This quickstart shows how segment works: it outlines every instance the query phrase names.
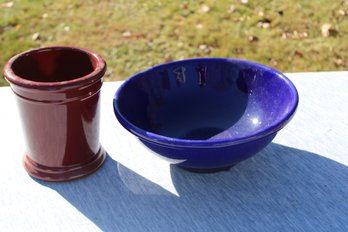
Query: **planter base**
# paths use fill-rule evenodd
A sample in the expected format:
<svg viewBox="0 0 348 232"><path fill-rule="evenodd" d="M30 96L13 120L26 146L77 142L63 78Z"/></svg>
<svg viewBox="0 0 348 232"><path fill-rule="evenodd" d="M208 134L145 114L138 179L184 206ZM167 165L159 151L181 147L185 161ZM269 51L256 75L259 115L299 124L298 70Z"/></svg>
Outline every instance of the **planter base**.
<svg viewBox="0 0 348 232"><path fill-rule="evenodd" d="M92 173L98 169L103 163L105 159L106 154L102 146L99 151L92 159L85 163L62 167L50 167L41 165L32 160L27 154L24 155L23 162L24 167L29 174L33 177L46 181L58 182L67 181L83 177Z"/></svg>

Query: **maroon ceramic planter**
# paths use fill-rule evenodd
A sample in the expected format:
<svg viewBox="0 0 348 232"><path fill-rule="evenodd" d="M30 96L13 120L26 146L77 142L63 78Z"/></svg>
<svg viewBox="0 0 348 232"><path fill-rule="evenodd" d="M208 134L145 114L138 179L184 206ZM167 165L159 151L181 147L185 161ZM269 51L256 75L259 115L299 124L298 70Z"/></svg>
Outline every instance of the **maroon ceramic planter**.
<svg viewBox="0 0 348 232"><path fill-rule="evenodd" d="M20 54L9 60L4 69L4 74L16 96L23 127L26 143L26 152L23 160L24 166L28 173L34 177L48 181L64 181L78 178L89 174L99 168L105 159L105 153L99 142L100 98L100 89L102 85L102 78L106 70L106 63L100 56L88 50L74 47L48 47L31 50Z"/></svg>

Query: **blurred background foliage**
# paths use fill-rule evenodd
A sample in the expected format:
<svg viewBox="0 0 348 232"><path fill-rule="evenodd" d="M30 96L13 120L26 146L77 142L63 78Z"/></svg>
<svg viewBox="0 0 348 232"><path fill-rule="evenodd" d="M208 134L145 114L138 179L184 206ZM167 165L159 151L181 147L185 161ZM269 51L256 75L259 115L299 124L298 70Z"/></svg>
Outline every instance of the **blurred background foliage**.
<svg viewBox="0 0 348 232"><path fill-rule="evenodd" d="M204 1L182 0L101 0L26 0L6 1L0 0L0 66L3 67L7 60L14 55L31 48L53 45L71 45L89 48L102 55L108 63L108 69L105 80L122 80L137 72L154 65L180 59L196 57L231 57L251 60L271 66L283 72L348 70L348 0L291 0L279 0L275 1L263 0L246 0L226 1L210 0ZM1 77L0 85L6 85L5 80Z"/></svg>

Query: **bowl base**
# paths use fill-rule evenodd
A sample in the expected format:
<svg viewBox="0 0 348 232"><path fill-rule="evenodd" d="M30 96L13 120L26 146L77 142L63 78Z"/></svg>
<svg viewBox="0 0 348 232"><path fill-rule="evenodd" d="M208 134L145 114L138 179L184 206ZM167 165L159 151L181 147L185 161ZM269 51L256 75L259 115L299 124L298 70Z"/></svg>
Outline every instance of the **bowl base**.
<svg viewBox="0 0 348 232"><path fill-rule="evenodd" d="M179 165L177 166L187 171L197 173L213 173L225 171L229 171L234 165L224 167L214 168L194 168L179 166Z"/></svg>
<svg viewBox="0 0 348 232"><path fill-rule="evenodd" d="M101 147L97 154L94 155L88 162L84 163L66 166L58 167L50 167L42 165L34 161L26 154L24 155L23 160L23 164L25 169L28 173L32 177L46 181L54 182L58 182L67 181L83 177L88 175L92 173L98 169L104 162L106 157L106 153L102 147Z"/></svg>

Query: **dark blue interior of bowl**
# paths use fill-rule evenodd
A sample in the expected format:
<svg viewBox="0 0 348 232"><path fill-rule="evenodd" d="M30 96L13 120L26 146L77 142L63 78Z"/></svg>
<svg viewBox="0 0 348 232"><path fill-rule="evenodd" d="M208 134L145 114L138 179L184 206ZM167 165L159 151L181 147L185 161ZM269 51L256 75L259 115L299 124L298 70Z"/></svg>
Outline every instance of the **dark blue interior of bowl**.
<svg viewBox="0 0 348 232"><path fill-rule="evenodd" d="M275 125L281 121L284 121L294 108L294 102L297 98L295 89L289 87L289 81L283 75L268 67L250 62L228 59L193 59L161 65L138 74L127 80L117 93L116 107L119 112L128 122L145 131L173 138L195 140L212 140L250 136Z"/></svg>

